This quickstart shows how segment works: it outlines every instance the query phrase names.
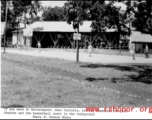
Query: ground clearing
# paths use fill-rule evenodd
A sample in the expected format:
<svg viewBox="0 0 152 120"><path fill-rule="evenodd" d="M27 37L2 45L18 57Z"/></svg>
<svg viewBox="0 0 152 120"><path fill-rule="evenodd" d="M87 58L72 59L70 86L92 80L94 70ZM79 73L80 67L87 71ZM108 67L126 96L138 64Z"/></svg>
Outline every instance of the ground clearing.
<svg viewBox="0 0 152 120"><path fill-rule="evenodd" d="M124 64L119 66L117 65L110 66L104 65L98 65L92 64L92 65L84 63L77 63L70 61L55 59L39 57L35 57L13 54L2 54L2 106L34 107L87 107L89 106L106 107L114 105L115 106L133 106L137 107L142 106L151 106L151 99L144 99L134 95L130 96L129 94L125 94L120 90L118 91L110 89L106 86L102 86L100 87L95 84L103 80L98 78L104 78L104 80L111 80L113 81L108 81L108 85L119 84L119 83L113 83L114 77L116 82L122 80L120 83L124 83L128 86L132 86L132 88L141 90L148 94L152 92L152 87L151 83L144 83L143 81L137 82L129 82L125 81L129 76L133 75L136 77L140 76L139 71L146 75L145 70L144 69L147 69L147 75L148 75L148 70L152 70L152 67L148 65L144 68L144 64L142 69L142 67L134 66L132 67ZM149 78L152 76L149 76L145 79L151 82ZM74 73L74 77L70 76L69 72L70 74ZM28 63L28 65L20 63ZM133 76L131 80L135 80ZM15 63L10 61L17 61ZM119 78L126 78L124 79L117 79ZM80 79L84 77L87 78Z"/></svg>

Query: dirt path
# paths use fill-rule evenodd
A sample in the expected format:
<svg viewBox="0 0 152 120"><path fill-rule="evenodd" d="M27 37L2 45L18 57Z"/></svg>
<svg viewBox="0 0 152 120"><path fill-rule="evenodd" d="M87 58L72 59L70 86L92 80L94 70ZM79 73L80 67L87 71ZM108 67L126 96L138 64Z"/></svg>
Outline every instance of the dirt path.
<svg viewBox="0 0 152 120"><path fill-rule="evenodd" d="M90 58L88 53L86 53L80 52L79 56L79 60L80 62L93 63L103 63L101 64L106 63L106 64L125 63L131 63L136 64L136 63L140 64L140 63L144 64L142 63L147 63L151 64L152 62L152 58L148 58L148 59L140 57L136 57L135 61L134 59L133 61L131 56L120 56L116 55L100 54L92 54ZM7 49L7 53L12 53L26 55L32 56L36 56L50 58L55 58L67 60L74 61L76 61L76 51L74 52L67 52L62 50L58 50L52 49L48 51L43 51L39 52L38 50L30 51L20 50L22 51L14 49L9 48L11 49Z"/></svg>
<svg viewBox="0 0 152 120"><path fill-rule="evenodd" d="M99 81L91 81L92 84L98 86L96 87L100 87L112 90L113 91L115 91L123 93L128 96L132 96L140 99L146 100L148 102L152 102L152 91L149 91L142 89L131 86L122 85L122 84L113 83L109 81L105 81L101 80ZM52 68L45 65L41 66L43 65L38 65L31 62L25 62L17 60L11 60L6 58L2 58L2 62L3 61L11 62L15 64L19 64L21 66L27 66L32 68L41 70L50 73L48 72L52 73L62 76L64 76L79 80L80 82L87 81L85 80L90 77L86 76L85 76L78 73L75 73L64 70L62 70L58 68Z"/></svg>

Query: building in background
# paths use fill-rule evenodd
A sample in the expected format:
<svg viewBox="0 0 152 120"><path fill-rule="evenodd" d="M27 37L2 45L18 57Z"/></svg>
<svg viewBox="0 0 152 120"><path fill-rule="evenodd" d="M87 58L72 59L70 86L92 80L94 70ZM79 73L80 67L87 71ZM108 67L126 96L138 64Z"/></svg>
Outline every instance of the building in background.
<svg viewBox="0 0 152 120"><path fill-rule="evenodd" d="M4 32L5 26L5 22L1 22L1 46L3 46L4 38Z"/></svg>
<svg viewBox="0 0 152 120"><path fill-rule="evenodd" d="M22 45L20 46L24 46L24 42L23 35L24 24L20 23L17 29L16 27L16 30L12 31L12 47L18 46Z"/></svg>
<svg viewBox="0 0 152 120"><path fill-rule="evenodd" d="M18 46L22 45L23 47L24 43L23 34L23 29L21 28L12 32L13 35L12 40L12 47Z"/></svg>
<svg viewBox="0 0 152 120"><path fill-rule="evenodd" d="M149 34L145 34L138 31L134 31L133 29L131 37L131 41L135 46L135 52L138 53L144 53L145 51L145 47L147 43L149 49L149 53L151 53L152 55L152 35Z"/></svg>
<svg viewBox="0 0 152 120"><path fill-rule="evenodd" d="M27 46L36 47L38 42L41 42L41 44L43 48L56 47L62 48L63 47L72 48L75 46L76 42L76 41L73 40L73 33L77 32L73 29L73 25L72 24L70 25L65 21L53 21L47 22L41 21L39 22L35 22L27 27L27 30L29 26L32 30L33 28L33 34L31 38L27 38L27 43L31 43ZM110 48L111 49L118 48L119 42L119 37L118 32L114 29L107 29L106 32L98 33L93 33L92 30L91 25L92 21L84 21L82 27L81 25L79 31L81 34L81 41L79 42L80 46L80 48L86 48L90 42L94 47L100 47L102 42L102 47L107 48L107 49ZM121 43L124 44L126 43ZM32 42L29 42L30 41Z"/></svg>
<svg viewBox="0 0 152 120"><path fill-rule="evenodd" d="M5 26L5 22L1 22L1 44L2 48L4 45L4 40ZM6 46L11 46L12 42L12 33L8 32L6 34ZM11 26L11 25L7 23L7 28L10 28Z"/></svg>

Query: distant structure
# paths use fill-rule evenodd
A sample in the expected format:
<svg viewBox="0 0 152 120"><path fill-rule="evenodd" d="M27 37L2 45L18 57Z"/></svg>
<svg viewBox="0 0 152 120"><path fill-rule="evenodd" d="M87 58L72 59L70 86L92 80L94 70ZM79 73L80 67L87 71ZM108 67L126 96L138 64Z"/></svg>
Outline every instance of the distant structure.
<svg viewBox="0 0 152 120"><path fill-rule="evenodd" d="M36 46L39 41L42 45L42 48L47 48L51 46L61 48L63 46L69 47L70 45L70 48L75 48L76 46L76 42L73 38L73 35L75 32L72 25L67 24L67 22L65 21L48 21L50 22L42 21L37 21L39 22L35 22L27 27L26 29L29 28L33 30L33 34L31 38L27 38L26 41L26 45L30 47L36 47ZM86 49L90 42L93 46L94 47L101 47L101 46L107 49L116 49L118 48L119 40L118 34L120 34L114 29L107 29L106 32L95 33L93 32L92 31L91 25L92 21L84 21L82 26L80 26L81 39L79 43L80 47L83 48L85 47ZM23 46L25 44L23 38L23 31L20 31L20 42ZM17 36L16 31L14 31L13 34L13 39L12 43L15 44L18 42L16 40ZM129 45L127 45L129 41L123 40L123 41L122 45L127 47ZM102 42L102 46L101 44Z"/></svg>

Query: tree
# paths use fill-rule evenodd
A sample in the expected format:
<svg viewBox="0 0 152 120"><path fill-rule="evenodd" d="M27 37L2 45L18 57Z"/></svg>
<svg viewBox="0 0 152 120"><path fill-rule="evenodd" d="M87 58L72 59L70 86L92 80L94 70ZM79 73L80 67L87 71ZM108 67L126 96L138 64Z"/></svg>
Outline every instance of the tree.
<svg viewBox="0 0 152 120"><path fill-rule="evenodd" d="M136 2L133 7L133 11L135 15L135 18L133 22L133 26L135 27L137 31L139 31L143 33L147 33L152 35L152 15L149 13L151 13L150 9L147 4L146 2Z"/></svg>
<svg viewBox="0 0 152 120"><path fill-rule="evenodd" d="M20 24L22 20L22 16L24 9L24 7L22 7L22 3L23 5L22 1L18 0L20 1L12 1L13 9L14 16L15 20L15 22L14 22L16 26L15 28L17 28L17 46L19 41L21 45L21 42L18 38L18 33L19 35L18 31L19 32L18 28L19 30L19 24ZM21 47L20 48L21 50Z"/></svg>
<svg viewBox="0 0 152 120"><path fill-rule="evenodd" d="M42 8L40 1L39 3L39 0L33 0L35 1L29 0L25 1L21 0L16 1L13 1L14 9L14 11L21 13L20 14L16 14L20 16L15 18L19 18L18 22L20 22L18 23L22 22L24 23L24 27L26 28L26 24L30 24L34 22L34 21L39 19L37 16L37 14L38 12L43 10L43 6ZM26 41L26 37L24 37L25 42ZM27 17L27 15L28 13L29 17ZM16 6L18 7L15 7Z"/></svg>
<svg viewBox="0 0 152 120"><path fill-rule="evenodd" d="M119 32L119 33L124 34L130 34L130 30L129 26L126 25L130 22L130 17L128 20L128 13L125 11L121 11L120 8L117 7L113 5L115 3L112 1L107 4L101 4L97 3L94 5L92 9L92 13L95 19L93 23L92 22L92 27L94 32L101 32L106 31L107 28L112 29L112 28Z"/></svg>
<svg viewBox="0 0 152 120"><path fill-rule="evenodd" d="M73 28L75 29L79 29L79 25L83 25L83 21L86 20L92 19L90 17L90 9L92 5L93 3L94 5L94 1L84 1L86 0L78 1L74 1L70 0L64 5L66 6L65 9L65 14L67 23L70 24L72 23L73 24Z"/></svg>
<svg viewBox="0 0 152 120"><path fill-rule="evenodd" d="M82 25L83 23L84 18L85 20L85 15L87 15L87 12L84 4L82 3L85 1L74 1L70 0L70 2L69 0L67 4L64 4L68 6L67 7L65 11L66 19L67 23L70 24L72 23L73 24L73 28L76 30L77 28L77 33L79 33L79 25ZM76 56L77 54L76 60L78 63L79 59L79 43L77 39L77 52Z"/></svg>
<svg viewBox="0 0 152 120"><path fill-rule="evenodd" d="M120 11L120 8L118 8L113 5L115 1L116 0L110 1L107 5L104 0L99 1L97 0L93 1L69 1L67 7L68 5L66 15L67 21L70 25L71 22L73 22L73 25L74 29L77 28L77 18L81 26L83 22L81 21L86 20L92 20L93 22L92 24L93 32L100 32L104 31L108 28L116 28L117 31L121 33L130 33L130 30L128 26L126 25L128 24L130 19L126 19L128 18L128 13L123 11Z"/></svg>
<svg viewBox="0 0 152 120"><path fill-rule="evenodd" d="M33 19L35 19L35 17L37 17L38 12L43 11L43 8L40 2L38 1L40 0L33 0L35 1L31 0L24 1L20 0L22 1L22 6L24 9L22 13L23 15L23 21L25 25L25 29L26 28L26 24L31 24ZM29 15L29 17L26 16Z"/></svg>
<svg viewBox="0 0 152 120"><path fill-rule="evenodd" d="M121 53L121 35L129 35L131 34L131 30L129 25L133 19L133 15L128 8L128 11L121 10L121 8L114 5L115 1L116 3L118 1L115 0L112 1L107 2L109 3L105 3L105 2L101 4L99 2L94 4L91 9L92 9L92 12L91 12L94 19L91 26L92 26L92 31L95 32L104 32L108 29L113 29L117 32L118 32L119 45L119 49ZM109 42L104 35L103 36L108 43L109 44L109 48L111 48L111 46L112 42ZM125 3L125 1L121 1L123 3Z"/></svg>
<svg viewBox="0 0 152 120"><path fill-rule="evenodd" d="M15 29L18 28L19 23L23 22L25 24L25 28L26 28L26 24L30 24L35 21L40 19L39 18L38 16L37 18L37 13L42 10L43 10L43 6L42 8L40 1L39 3L39 0L33 0L35 1L29 0L24 1L22 0L15 0L11 2L9 1L7 2L12 3L12 8L11 10L9 5L7 16L7 26L12 26L10 27L12 28L8 27L10 28L7 27L6 33L9 33ZM6 1L2 0L1 13L1 20L4 21L5 19L4 20L5 16L5 13ZM30 17L25 16L27 15L28 13Z"/></svg>
<svg viewBox="0 0 152 120"><path fill-rule="evenodd" d="M55 7L51 8L53 7L47 7L49 8L44 8L47 9L43 12L42 16L44 21L65 21L64 12L64 8L62 7Z"/></svg>
<svg viewBox="0 0 152 120"><path fill-rule="evenodd" d="M146 0L147 10L149 13L149 15L152 15L152 1L150 0Z"/></svg>
<svg viewBox="0 0 152 120"><path fill-rule="evenodd" d="M15 23L15 19L14 12L12 11L13 10L8 7L7 19L7 23L10 24L7 26L12 26L13 29L16 24ZM1 8L1 21L4 22L5 22L5 15L6 15L5 11L6 5L6 1L2 0L1 3L2 3Z"/></svg>
<svg viewBox="0 0 152 120"><path fill-rule="evenodd" d="M40 12L44 10L42 4L41 6L41 2L38 1L40 0L34 0L36 1L31 1L31 2L28 6L27 4L27 9L25 10L25 14L28 13L30 17L29 20L26 16L27 24L30 24L37 20L40 20L40 17L36 15L38 15L38 12Z"/></svg>
<svg viewBox="0 0 152 120"><path fill-rule="evenodd" d="M5 38L6 42L8 39L7 38L11 36L9 35L13 34L11 33L15 28L16 25L15 20L14 14L11 8L8 6L10 3L11 2L7 1L7 21L5 21L6 12L5 14L6 10L6 1L2 0L1 3L2 3L1 6L1 20L2 22L6 22L7 23L6 26L6 34L5 32L6 36L5 34L6 38L6 40Z"/></svg>
<svg viewBox="0 0 152 120"><path fill-rule="evenodd" d="M24 21L24 23L29 24L31 21L31 19L37 19L38 21L39 17L38 19L37 14L38 12L43 10L43 7L42 7L40 2L37 0L34 1L30 0L22 1L24 0L15 0L13 1L12 2L12 8L11 10L9 6L8 11L7 18L8 16L8 18L7 22L12 24L13 27L15 27L19 24L17 23ZM2 3L1 10L1 21L5 21L5 10L6 2L7 1L3 0L0 2ZM29 14L30 16L30 18L28 18L27 19L26 14ZM23 13L25 13L25 17L24 15L25 18L23 18Z"/></svg>

